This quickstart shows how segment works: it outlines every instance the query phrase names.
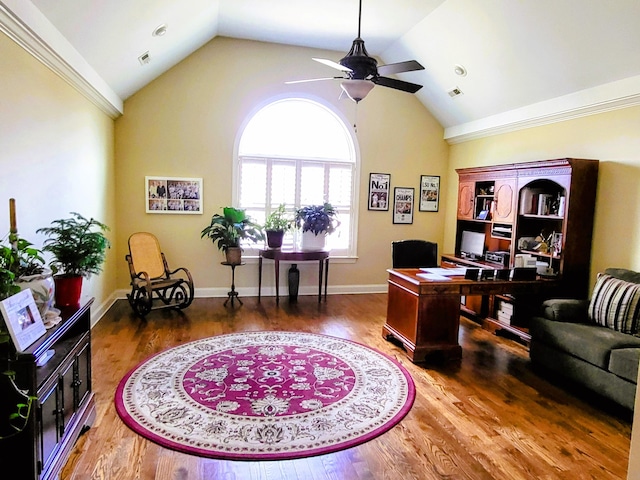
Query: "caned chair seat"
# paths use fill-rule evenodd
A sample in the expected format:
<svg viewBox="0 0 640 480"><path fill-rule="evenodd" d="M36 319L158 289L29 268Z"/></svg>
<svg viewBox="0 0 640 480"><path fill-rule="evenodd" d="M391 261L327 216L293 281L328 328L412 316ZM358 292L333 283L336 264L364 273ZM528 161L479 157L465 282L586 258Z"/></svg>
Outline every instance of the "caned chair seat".
<svg viewBox="0 0 640 480"><path fill-rule="evenodd" d="M125 257L128 263L131 279L131 293L127 295L128 301L136 313L144 317L153 309L169 307L183 309L192 303L194 295L193 281L190 272L184 266L174 270L169 269L164 253L162 253L158 239L153 234L146 232L139 232L131 235L128 242L129 246L129 253Z"/></svg>

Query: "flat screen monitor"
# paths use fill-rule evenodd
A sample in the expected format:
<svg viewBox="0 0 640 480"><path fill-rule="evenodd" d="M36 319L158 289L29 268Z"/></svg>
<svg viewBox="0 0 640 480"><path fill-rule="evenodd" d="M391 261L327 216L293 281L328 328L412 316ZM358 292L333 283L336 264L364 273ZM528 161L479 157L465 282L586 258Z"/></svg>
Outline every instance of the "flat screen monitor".
<svg viewBox="0 0 640 480"><path fill-rule="evenodd" d="M483 258L484 252L485 234L483 233L468 231L463 231L461 241L460 252L463 257L479 258L477 259Z"/></svg>

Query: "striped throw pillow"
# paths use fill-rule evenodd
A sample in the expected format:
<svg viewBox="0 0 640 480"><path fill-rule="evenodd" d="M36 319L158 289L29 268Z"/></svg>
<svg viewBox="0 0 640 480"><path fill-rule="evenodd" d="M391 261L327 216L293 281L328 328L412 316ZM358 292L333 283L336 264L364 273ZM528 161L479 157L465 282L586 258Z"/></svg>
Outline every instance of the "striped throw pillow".
<svg viewBox="0 0 640 480"><path fill-rule="evenodd" d="M599 324L624 333L638 335L640 331L640 285L624 281L603 273L599 273L593 292L588 311L590 319Z"/></svg>

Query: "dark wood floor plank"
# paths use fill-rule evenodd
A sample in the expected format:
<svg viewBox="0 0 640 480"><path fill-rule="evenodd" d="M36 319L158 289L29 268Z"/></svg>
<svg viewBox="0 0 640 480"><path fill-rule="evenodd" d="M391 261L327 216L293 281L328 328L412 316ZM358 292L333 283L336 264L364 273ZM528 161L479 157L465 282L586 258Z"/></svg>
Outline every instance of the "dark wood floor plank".
<svg viewBox="0 0 640 480"><path fill-rule="evenodd" d="M625 479L632 419L627 413L575 389L566 389L563 383L531 370L526 347L513 341L493 335L466 318L461 320L460 340L464 358L458 363L413 365L398 346L383 339L381 333L386 314L386 294L337 295L318 305L316 297L300 297L297 304L289 304L285 296L278 307L273 298L247 298L243 307L225 308L221 298L196 299L189 309L154 311L144 320L137 318L125 301L118 301L92 330L93 388L96 394L97 416L93 427L80 438L63 471L62 480L128 479L178 480L210 479L233 480L358 480L405 479L508 480ZM243 331L271 331L275 330L303 331L336 336L365 344L397 359L413 375L417 393L414 406L402 422L383 435L362 445L332 454L279 462L242 462L200 458L168 450L135 434L118 418L113 402L115 390L123 376L146 358L172 346L210 336Z"/></svg>

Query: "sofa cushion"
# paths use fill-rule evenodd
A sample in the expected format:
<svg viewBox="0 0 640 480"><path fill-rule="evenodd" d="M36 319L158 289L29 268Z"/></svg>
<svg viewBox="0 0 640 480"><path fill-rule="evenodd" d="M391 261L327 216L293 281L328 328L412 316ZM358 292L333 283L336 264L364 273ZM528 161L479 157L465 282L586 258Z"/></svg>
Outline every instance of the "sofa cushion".
<svg viewBox="0 0 640 480"><path fill-rule="evenodd" d="M558 350L564 351L574 356L606 370L609 368L610 358L610 351L617 348L640 347L640 338L630 335L621 333L611 329L592 324L558 322L540 317L533 317L530 324L530 332L533 340L544 343Z"/></svg>
<svg viewBox="0 0 640 480"><path fill-rule="evenodd" d="M635 383L637 382L638 374L638 369L640 362L640 348L623 348L612 350L609 367L609 371L620 377Z"/></svg>
<svg viewBox="0 0 640 480"><path fill-rule="evenodd" d="M588 311L589 319L601 325L628 334L638 334L640 330L640 284L628 282L604 273L599 273L594 288Z"/></svg>

